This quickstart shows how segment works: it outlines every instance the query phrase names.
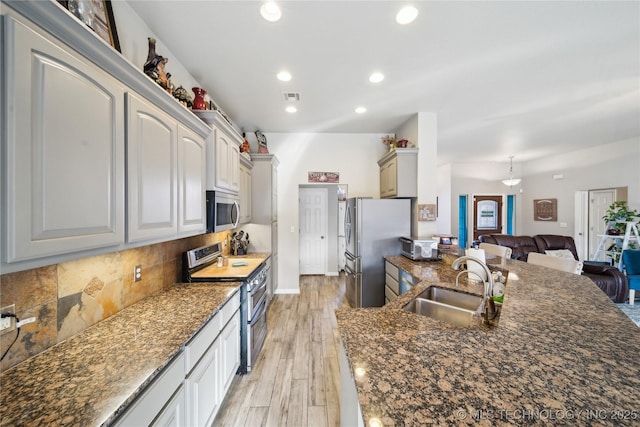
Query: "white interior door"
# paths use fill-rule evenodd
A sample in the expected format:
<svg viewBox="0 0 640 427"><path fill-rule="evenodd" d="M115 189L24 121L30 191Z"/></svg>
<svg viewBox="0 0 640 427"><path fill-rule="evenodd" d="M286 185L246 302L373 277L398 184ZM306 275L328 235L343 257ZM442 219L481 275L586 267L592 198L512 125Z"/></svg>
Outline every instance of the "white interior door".
<svg viewBox="0 0 640 427"><path fill-rule="evenodd" d="M605 189L603 190L599 190L589 191L589 248L590 260L595 260L594 255L599 243L600 238L598 236L606 233L606 225L603 219L602 219L610 205L615 201L616 191L615 189ZM600 261L604 261L604 257L601 257Z"/></svg>
<svg viewBox="0 0 640 427"><path fill-rule="evenodd" d="M300 269L300 274L326 274L327 242L327 205L328 193L326 188L304 188L300 189L299 206L299 218L300 230L299 237Z"/></svg>
<svg viewBox="0 0 640 427"><path fill-rule="evenodd" d="M588 191L576 191L574 202L575 209L574 216L574 221L575 225L574 230L574 239L578 256L580 260L589 260L588 239L589 232L588 231Z"/></svg>

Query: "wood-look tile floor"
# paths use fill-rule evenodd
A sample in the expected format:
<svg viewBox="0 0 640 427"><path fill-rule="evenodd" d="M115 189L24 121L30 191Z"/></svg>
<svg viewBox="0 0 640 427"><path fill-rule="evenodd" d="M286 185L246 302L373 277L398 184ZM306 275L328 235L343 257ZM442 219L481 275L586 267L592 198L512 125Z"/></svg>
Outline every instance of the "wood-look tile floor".
<svg viewBox="0 0 640 427"><path fill-rule="evenodd" d="M338 426L340 422L339 394L340 384L338 360L339 338L334 310L344 305L348 306L344 295L345 277L343 273L337 277L315 276L300 276L300 295L277 295L272 299L267 314L268 334L256 365L250 374L236 377L214 422L215 426Z"/></svg>

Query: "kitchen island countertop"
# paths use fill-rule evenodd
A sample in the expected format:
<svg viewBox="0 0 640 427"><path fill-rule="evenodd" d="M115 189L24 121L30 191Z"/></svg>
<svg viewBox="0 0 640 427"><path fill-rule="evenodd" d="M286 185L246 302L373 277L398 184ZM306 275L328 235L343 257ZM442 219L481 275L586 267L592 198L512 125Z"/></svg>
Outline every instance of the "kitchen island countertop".
<svg viewBox="0 0 640 427"><path fill-rule="evenodd" d="M94 426L113 421L181 350L183 345L199 331L240 288L241 282L176 284L160 294L148 297L47 350L7 370L0 375L0 425L65 425Z"/></svg>
<svg viewBox="0 0 640 427"><path fill-rule="evenodd" d="M640 378L637 358L640 353L640 329L587 277L569 274L498 257L488 259L488 263L508 273L504 302L497 327L491 328L461 328L401 310L406 303L427 287L437 285L454 288L456 272L450 267L454 257L447 254L443 262L415 262L403 257L386 257L387 261L414 276L419 282L414 288L382 308L338 309L336 313L341 340L353 376L365 425L449 425L472 424L488 425L505 424L638 425L640 421ZM463 282L457 289L481 295L482 285Z"/></svg>

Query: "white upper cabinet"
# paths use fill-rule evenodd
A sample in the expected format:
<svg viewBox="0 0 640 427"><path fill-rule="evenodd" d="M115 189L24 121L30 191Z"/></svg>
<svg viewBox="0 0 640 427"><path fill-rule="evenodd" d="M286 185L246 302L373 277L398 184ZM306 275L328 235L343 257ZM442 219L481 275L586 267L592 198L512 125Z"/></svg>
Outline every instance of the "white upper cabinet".
<svg viewBox="0 0 640 427"><path fill-rule="evenodd" d="M206 206L205 202L206 162L206 141L196 133L180 125L178 129L178 170L179 174L178 185L179 206L178 225L178 231L180 235L205 233L206 229Z"/></svg>
<svg viewBox="0 0 640 427"><path fill-rule="evenodd" d="M208 139L207 146L207 190L221 191L232 194L238 195L240 191L240 162L239 164L240 154L239 147L243 140L239 133L224 119L218 111L207 111L201 112L196 112L202 119L206 123L212 127L212 133Z"/></svg>
<svg viewBox="0 0 640 427"><path fill-rule="evenodd" d="M252 220L252 184L251 186L253 162L242 155L241 154L240 159L239 173L240 173L239 181L240 179L240 211L241 215L239 223L242 224L250 223Z"/></svg>
<svg viewBox="0 0 640 427"><path fill-rule="evenodd" d="M418 148L397 148L389 152L382 158L378 162L380 174L380 198L409 197L417 197L417 160Z"/></svg>
<svg viewBox="0 0 640 427"><path fill-rule="evenodd" d="M220 128L214 126L213 131L215 135L215 185L216 189L227 190L238 195L240 189L239 174L239 142Z"/></svg>
<svg viewBox="0 0 640 427"><path fill-rule="evenodd" d="M129 93L125 96L127 100L127 144L128 228L127 242L201 233L205 231L205 210L206 144L204 139L196 133L179 124L176 120L159 109L133 94Z"/></svg>
<svg viewBox="0 0 640 427"><path fill-rule="evenodd" d="M1 126L0 169L2 173L0 251L2 273L8 273L123 249L143 241L153 243L205 232L206 140L212 129L182 105L55 1L2 1L1 50ZM229 182L237 184L239 172L236 162L235 175Z"/></svg>
<svg viewBox="0 0 640 427"><path fill-rule="evenodd" d="M4 15L4 70L2 74L5 91L3 99L3 149L2 168L4 172L5 211L3 225L3 262L13 262L120 244L124 241L124 89L118 81L62 44L57 43L14 17Z"/></svg>
<svg viewBox="0 0 640 427"><path fill-rule="evenodd" d="M177 122L161 110L132 94L127 93L127 151L128 205L128 231L127 240L131 242L173 235L177 233Z"/></svg>

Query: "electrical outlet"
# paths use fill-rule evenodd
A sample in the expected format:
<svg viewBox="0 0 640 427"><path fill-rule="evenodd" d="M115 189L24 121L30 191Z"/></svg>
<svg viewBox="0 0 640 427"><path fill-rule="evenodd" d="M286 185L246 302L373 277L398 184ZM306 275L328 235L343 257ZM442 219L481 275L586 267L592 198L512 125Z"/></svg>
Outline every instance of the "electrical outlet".
<svg viewBox="0 0 640 427"><path fill-rule="evenodd" d="M16 319L13 317L6 317L0 319L0 334L4 334L15 330L16 326ZM15 304L4 307L0 309L0 313L5 314L15 314Z"/></svg>
<svg viewBox="0 0 640 427"><path fill-rule="evenodd" d="M142 266L140 265L136 265L134 268L134 282L137 282L141 280L142 278Z"/></svg>

